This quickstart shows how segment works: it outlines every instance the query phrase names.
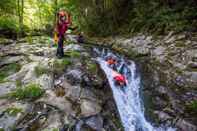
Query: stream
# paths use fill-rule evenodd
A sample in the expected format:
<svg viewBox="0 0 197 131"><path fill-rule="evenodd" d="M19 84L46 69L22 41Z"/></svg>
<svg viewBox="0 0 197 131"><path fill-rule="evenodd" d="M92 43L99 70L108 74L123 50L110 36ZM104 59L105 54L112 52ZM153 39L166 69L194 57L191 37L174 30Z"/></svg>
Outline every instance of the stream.
<svg viewBox="0 0 197 131"><path fill-rule="evenodd" d="M140 81L140 76L138 72L137 73L137 68L135 62L130 60L126 61L123 57L116 55L112 53L108 50L104 49L101 51L97 49L93 49L99 56L97 59L98 63L100 64L101 68L105 73L113 93L113 96L115 100L121 120L122 123L125 130L126 131L175 131L176 129L169 127L162 126L160 127L156 127L152 126L152 124L145 119L144 112L143 102L140 95L140 90L141 86ZM105 58L110 56L118 60L117 70L119 71L121 69L123 73L127 80L127 82L126 86L122 88L117 86L114 84L114 80L112 75L112 71L113 71L108 65L105 60Z"/></svg>

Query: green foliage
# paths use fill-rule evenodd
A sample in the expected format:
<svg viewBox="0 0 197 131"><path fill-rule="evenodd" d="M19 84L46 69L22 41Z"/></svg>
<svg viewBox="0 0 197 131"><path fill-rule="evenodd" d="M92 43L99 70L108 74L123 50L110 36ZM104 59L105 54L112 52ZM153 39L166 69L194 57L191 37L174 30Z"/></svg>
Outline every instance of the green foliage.
<svg viewBox="0 0 197 131"><path fill-rule="evenodd" d="M58 74L64 71L64 69L68 66L72 64L70 60L66 58L64 58L60 60L55 60L53 63L53 72L57 73Z"/></svg>
<svg viewBox="0 0 197 131"><path fill-rule="evenodd" d="M26 38L26 39L29 44L33 44L33 40L31 35L28 35Z"/></svg>
<svg viewBox="0 0 197 131"><path fill-rule="evenodd" d="M187 106L186 105L188 112L197 114L197 100L193 100L195 101L191 101Z"/></svg>
<svg viewBox="0 0 197 131"><path fill-rule="evenodd" d="M62 62L63 64L63 65L67 66L72 64L70 60L64 58Z"/></svg>
<svg viewBox="0 0 197 131"><path fill-rule="evenodd" d="M130 16L131 20L129 24L129 28L131 32L139 32L143 31L160 33L164 33L172 30L177 32L191 29L192 27L193 26L197 24L195 20L189 19L193 17L195 18L197 15L196 11L196 7L191 7L187 4L183 6L182 3L184 2L180 2L174 5L174 7L171 7L167 5L162 5L162 3L154 0L145 2L146 1L140 0L134 6L133 10L131 10ZM190 2L185 2L188 3Z"/></svg>
<svg viewBox="0 0 197 131"><path fill-rule="evenodd" d="M7 65L1 68L0 71L0 83L5 82L5 80L4 79L10 75L20 70L21 66L20 65L16 63L12 63L12 64Z"/></svg>
<svg viewBox="0 0 197 131"><path fill-rule="evenodd" d="M7 108L5 112L9 114L11 116L15 116L19 113L23 111L21 108L11 107L9 108Z"/></svg>
<svg viewBox="0 0 197 131"><path fill-rule="evenodd" d="M15 99L19 100L28 99L33 100L38 98L42 96L44 92L44 91L45 90L41 89L41 86L36 84L30 84L24 87L19 87L14 91L9 94L8 93L8 97L12 98L10 99Z"/></svg>
<svg viewBox="0 0 197 131"><path fill-rule="evenodd" d="M194 1L165 1L151 0L147 1L143 0L139 0L135 2L128 0L113 0L97 1L85 0L81 3L80 0L72 0L68 3L78 12L74 12L78 19L77 20L79 25L82 30L91 35L101 36L123 34L134 33L138 32L161 33L165 33L172 30L177 32L182 31L189 31L196 28L197 24L196 18L197 16L197 11L196 13L197 7L193 5L197 3Z"/></svg>
<svg viewBox="0 0 197 131"><path fill-rule="evenodd" d="M88 63L87 65L88 71L90 71L92 73L96 73L97 71L97 64L95 63Z"/></svg>
<svg viewBox="0 0 197 131"><path fill-rule="evenodd" d="M35 66L35 72L37 76L38 77L44 74L49 74L51 72L50 69L47 68L40 65L39 64L36 68Z"/></svg>
<svg viewBox="0 0 197 131"><path fill-rule="evenodd" d="M16 85L17 87L21 87L22 85L22 81L20 80L16 80Z"/></svg>
<svg viewBox="0 0 197 131"><path fill-rule="evenodd" d="M53 128L52 131L59 131L59 129L57 128Z"/></svg>
<svg viewBox="0 0 197 131"><path fill-rule="evenodd" d="M4 14L3 13L11 14L15 13L16 1L17 0L1 0L0 5L0 13Z"/></svg>
<svg viewBox="0 0 197 131"><path fill-rule="evenodd" d="M73 51L75 50L72 51L68 51L64 54L67 56L72 58L76 58L80 57L80 52L78 51Z"/></svg>
<svg viewBox="0 0 197 131"><path fill-rule="evenodd" d="M8 30L12 30L14 32L18 32L19 30L18 21L17 23L16 19L11 16L0 16L0 29Z"/></svg>

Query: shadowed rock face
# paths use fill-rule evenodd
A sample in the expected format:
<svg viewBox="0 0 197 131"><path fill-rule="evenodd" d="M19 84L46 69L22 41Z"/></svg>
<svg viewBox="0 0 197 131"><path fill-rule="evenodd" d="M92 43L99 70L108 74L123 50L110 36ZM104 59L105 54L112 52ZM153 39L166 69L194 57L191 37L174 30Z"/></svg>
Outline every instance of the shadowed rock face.
<svg viewBox="0 0 197 131"><path fill-rule="evenodd" d="M165 122L174 125L181 131L184 130L188 130L195 131L197 128L195 125L197 125L196 112L197 91L196 66L196 57L197 51L196 34L192 34L189 39L186 34L174 34L171 32L166 36L162 36L153 38L152 36L139 35L134 37L128 38L123 38L119 37L98 42L99 45L105 45L105 43L111 43L113 49L131 58L136 60L140 68L141 75L144 88L143 91L146 108L147 116L152 119L157 123Z"/></svg>
<svg viewBox="0 0 197 131"><path fill-rule="evenodd" d="M96 63L91 57L91 53L89 48L84 48L80 45L73 44L69 45L65 45L65 52L74 52L76 55L71 57L67 54L65 58L59 60L55 57L56 47L51 47L50 43L47 43L50 38L43 37L39 38L33 38L33 43L29 43L24 40L18 41L17 44L14 43L0 48L1 51L0 56L0 67L14 63L20 64L21 68L16 72L7 73L10 74L4 78L5 82L0 83L0 97L4 96L0 101L0 128L4 129L8 131L15 128L19 130L38 131L59 130L72 130L76 129L81 130L95 130L99 131L104 130L117 130L121 128L119 124L119 118L116 112L116 107L110 105L114 104L113 98L110 89L106 83L103 74ZM45 92L41 97L33 99L23 99L19 101L18 99L8 98L6 95L11 93L19 88L24 89L26 85L34 83L41 86L39 87ZM37 90L28 90L31 96L37 94ZM18 92L18 95L25 95ZM78 56L76 52L81 54Z"/></svg>

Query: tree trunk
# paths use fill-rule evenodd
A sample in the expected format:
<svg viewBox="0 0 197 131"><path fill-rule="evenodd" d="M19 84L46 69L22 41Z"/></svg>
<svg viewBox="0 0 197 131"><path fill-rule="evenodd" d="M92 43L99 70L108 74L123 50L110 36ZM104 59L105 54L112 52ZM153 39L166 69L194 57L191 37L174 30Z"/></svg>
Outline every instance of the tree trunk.
<svg viewBox="0 0 197 131"><path fill-rule="evenodd" d="M57 18L58 6L58 0L55 0L54 3L55 7L54 14L54 24L55 26L57 22Z"/></svg>
<svg viewBox="0 0 197 131"><path fill-rule="evenodd" d="M18 38L22 37L23 33L24 33L23 28L23 19L24 5L24 0L18 0L17 3L17 8L18 12L17 10L18 16L18 18L19 22L18 20L19 24L19 27Z"/></svg>

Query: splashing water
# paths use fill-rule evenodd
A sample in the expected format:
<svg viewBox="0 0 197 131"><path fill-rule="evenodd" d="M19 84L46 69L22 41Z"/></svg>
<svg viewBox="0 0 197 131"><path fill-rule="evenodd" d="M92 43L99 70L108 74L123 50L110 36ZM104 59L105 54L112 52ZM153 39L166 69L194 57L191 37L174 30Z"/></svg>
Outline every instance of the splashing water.
<svg viewBox="0 0 197 131"><path fill-rule="evenodd" d="M97 60L100 65L102 69L105 73L108 79L110 85L112 89L113 95L120 115L121 121L125 130L126 131L175 131L175 129L174 128L166 127L162 127L158 128L154 127L145 119L144 114L144 110L142 104L139 91L140 91L140 78L137 73L136 70L136 66L134 62L133 61L125 62L124 59L111 53L109 53L104 50L98 55L101 56L97 58ZM123 88L119 87L114 84L114 80L112 74L113 70L109 67L105 60L106 56L112 56L112 55L120 60L119 62L120 64L118 65L117 70L120 70L122 66L125 66L121 69L123 69L122 73L126 76L127 82L127 86ZM99 50L94 50L98 53L99 53Z"/></svg>

